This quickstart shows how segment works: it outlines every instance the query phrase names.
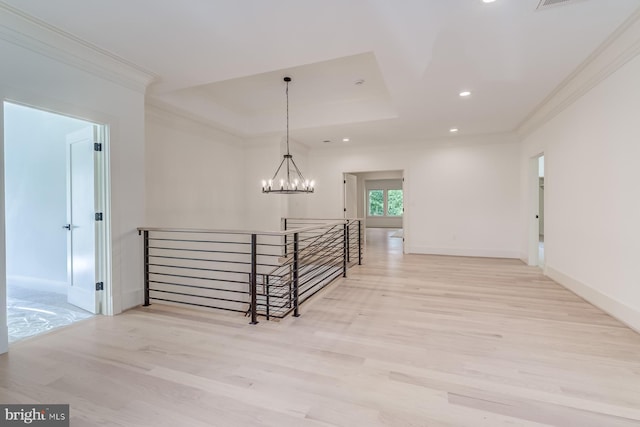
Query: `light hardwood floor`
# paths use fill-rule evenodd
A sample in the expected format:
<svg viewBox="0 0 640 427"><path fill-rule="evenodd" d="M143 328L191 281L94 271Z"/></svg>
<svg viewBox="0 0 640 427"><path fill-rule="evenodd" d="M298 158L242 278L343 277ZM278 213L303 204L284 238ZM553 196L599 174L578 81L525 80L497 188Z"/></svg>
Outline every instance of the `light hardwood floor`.
<svg viewBox="0 0 640 427"><path fill-rule="evenodd" d="M244 317L158 305L131 310L114 318L98 316L61 330L15 344L8 355L0 356L0 403L71 403L72 426L363 426L600 426L640 426L640 335L543 276L538 268L527 267L517 260L401 255L401 238L388 238L389 231L371 231L366 263L301 307L302 317L251 326Z"/></svg>

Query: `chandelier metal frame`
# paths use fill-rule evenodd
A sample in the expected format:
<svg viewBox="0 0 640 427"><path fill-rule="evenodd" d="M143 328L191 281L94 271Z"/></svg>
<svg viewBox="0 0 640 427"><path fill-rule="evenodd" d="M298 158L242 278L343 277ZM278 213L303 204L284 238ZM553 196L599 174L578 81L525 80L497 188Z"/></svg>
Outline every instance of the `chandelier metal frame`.
<svg viewBox="0 0 640 427"><path fill-rule="evenodd" d="M294 161L289 148L289 83L293 80L288 76L283 79L286 84L286 147L287 151L271 179L262 181L262 193L289 194L314 193L314 181L310 181L305 178ZM282 175L278 175L282 172Z"/></svg>

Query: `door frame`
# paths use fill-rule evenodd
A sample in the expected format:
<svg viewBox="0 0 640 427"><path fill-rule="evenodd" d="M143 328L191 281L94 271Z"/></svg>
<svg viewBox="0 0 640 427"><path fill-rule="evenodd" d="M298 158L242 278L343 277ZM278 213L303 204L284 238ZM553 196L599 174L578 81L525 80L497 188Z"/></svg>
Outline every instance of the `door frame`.
<svg viewBox="0 0 640 427"><path fill-rule="evenodd" d="M103 215L103 221L96 229L96 257L95 264L96 274L104 284L97 314L113 315L112 281L111 208L110 143L110 127L108 123L102 123L90 118L75 114L70 114L55 108L49 108L42 105L6 97L0 100L0 123L4 124L4 103L10 103L62 116L74 118L95 125L97 129L96 134L97 142L102 144L101 155L95 156L94 165L95 189L95 201ZM1 254L0 266L4 266L0 271L4 272L5 277L1 278L0 283L4 283L3 293L6 294L6 253L5 236L3 231L0 237L0 243L4 247ZM4 177L0 177L2 199L0 203L2 223L2 229L4 229L5 211ZM4 166L6 160L4 156L4 135L0 135L0 160ZM2 342L0 342L0 355L2 352Z"/></svg>
<svg viewBox="0 0 640 427"><path fill-rule="evenodd" d="M527 183L528 181L529 208L527 213L528 219L528 266L539 266L539 190L539 158L545 155L545 164L546 162L546 157L544 152L540 152L534 156L529 158L528 170L527 172L528 176ZM547 258L545 251L545 259ZM546 176L546 167L545 174Z"/></svg>
<svg viewBox="0 0 640 427"><path fill-rule="evenodd" d="M402 242L404 254L410 253L410 236L409 227L410 225L408 209L410 198L410 188L407 177L407 173L405 168L398 169L384 169L374 170L354 171L342 172L343 212L346 207L346 184L344 183L346 174L354 175L360 180L363 174L369 174L400 173L400 178L393 177L389 179L400 179L402 183L401 186L403 193L403 206L402 225L403 235ZM367 215L368 211L367 207L368 199L367 201L366 187L363 182L362 188L358 187L359 194L356 195L359 200L358 207L360 202L363 203L362 219L366 225Z"/></svg>
<svg viewBox="0 0 640 427"><path fill-rule="evenodd" d="M356 179L355 201L356 207L356 211L352 218L358 217L358 189L357 184L358 178L357 174L343 172L343 217L347 219L347 208L349 204L348 193L347 189L348 183L347 175L354 176Z"/></svg>

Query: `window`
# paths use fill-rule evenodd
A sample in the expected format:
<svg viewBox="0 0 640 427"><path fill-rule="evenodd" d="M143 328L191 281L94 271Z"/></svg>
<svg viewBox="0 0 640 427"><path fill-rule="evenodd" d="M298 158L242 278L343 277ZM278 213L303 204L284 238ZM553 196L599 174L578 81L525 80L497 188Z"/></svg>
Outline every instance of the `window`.
<svg viewBox="0 0 640 427"><path fill-rule="evenodd" d="M380 190L376 189L368 191L368 216L403 216L403 189L385 190Z"/></svg>
<svg viewBox="0 0 640 427"><path fill-rule="evenodd" d="M387 216L402 216L403 212L403 190L399 189L400 190L387 190Z"/></svg>
<svg viewBox="0 0 640 427"><path fill-rule="evenodd" d="M384 216L384 190L369 190L368 201L368 216Z"/></svg>

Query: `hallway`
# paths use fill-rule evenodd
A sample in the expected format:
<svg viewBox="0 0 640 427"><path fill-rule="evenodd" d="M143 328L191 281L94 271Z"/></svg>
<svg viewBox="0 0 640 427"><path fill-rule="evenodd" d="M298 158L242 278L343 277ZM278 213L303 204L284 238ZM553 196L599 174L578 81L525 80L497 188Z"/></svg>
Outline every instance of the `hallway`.
<svg viewBox="0 0 640 427"><path fill-rule="evenodd" d="M538 268L526 266L518 260L417 255L402 255L402 238L390 237L391 230L371 229L367 231L367 248L364 265L350 269L348 278L338 281L301 308L301 317L251 326L244 317L161 305L134 309L115 317L98 316L35 338L16 343L9 354L0 356L0 402L71 403L72 426L346 426L571 426L639 426L640 418L640 335L543 276Z"/></svg>

